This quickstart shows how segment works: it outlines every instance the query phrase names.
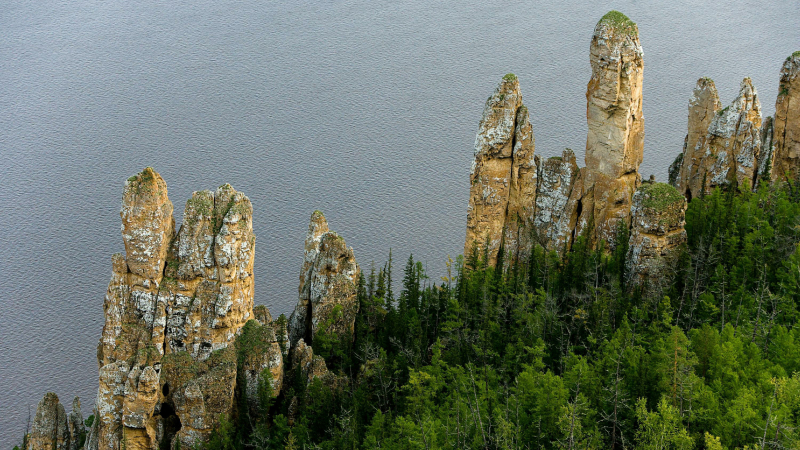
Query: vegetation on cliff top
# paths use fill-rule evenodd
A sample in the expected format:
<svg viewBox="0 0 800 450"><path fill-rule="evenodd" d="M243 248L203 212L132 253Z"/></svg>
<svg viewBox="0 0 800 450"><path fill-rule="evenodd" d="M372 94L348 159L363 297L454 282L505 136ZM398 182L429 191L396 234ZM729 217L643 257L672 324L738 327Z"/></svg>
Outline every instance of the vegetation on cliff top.
<svg viewBox="0 0 800 450"><path fill-rule="evenodd" d="M598 23L598 25L602 24L606 24L623 34L634 36L638 35L638 29L635 23L624 14L615 10L611 10L602 17Z"/></svg>
<svg viewBox="0 0 800 450"><path fill-rule="evenodd" d="M643 207L659 210L678 202L682 203L684 201L684 197L679 193L675 187L665 183L644 183L640 189L645 193L645 198L643 202Z"/></svg>

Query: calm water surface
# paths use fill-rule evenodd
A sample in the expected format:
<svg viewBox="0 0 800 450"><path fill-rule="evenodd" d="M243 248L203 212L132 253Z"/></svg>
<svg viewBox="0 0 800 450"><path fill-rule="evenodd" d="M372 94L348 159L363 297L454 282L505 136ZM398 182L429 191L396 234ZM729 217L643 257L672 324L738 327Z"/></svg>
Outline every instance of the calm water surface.
<svg viewBox="0 0 800 450"><path fill-rule="evenodd" d="M551 156L570 146L582 161L585 142L585 87L590 76L588 49L594 24L608 9L620 9L639 24L645 55L644 109L646 121L645 158L640 172L665 180L666 168L681 149L686 131L687 102L697 77L710 76L716 81L724 105L733 100L742 77L751 76L760 93L765 115L773 113L781 62L798 48L797 1L621 1L596 7L580 0L541 2L333 0L327 1L98 1L6 0L0 8L0 343L0 450L19 442L27 416L46 391L56 391L69 410L72 395L82 396L85 416L90 413L97 387L96 345L102 326L102 301L110 275L110 254L124 250L118 226L123 181L149 164L166 179L178 222L191 192L228 182L249 196L255 208L256 256L256 301L277 313L288 313L295 302L307 220L314 209L323 209L331 225L351 244L362 267L384 262L391 247L400 268L410 253L426 263L433 280L441 275L447 255L458 255L463 247L472 145L484 102L504 73L517 73L533 124L538 155Z"/></svg>

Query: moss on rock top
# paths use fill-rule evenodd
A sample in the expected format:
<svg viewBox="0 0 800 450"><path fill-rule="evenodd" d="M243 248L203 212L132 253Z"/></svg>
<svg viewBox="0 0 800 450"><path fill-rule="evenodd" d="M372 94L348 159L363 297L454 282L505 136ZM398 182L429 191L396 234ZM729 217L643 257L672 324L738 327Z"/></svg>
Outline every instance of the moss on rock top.
<svg viewBox="0 0 800 450"><path fill-rule="evenodd" d="M634 22L621 12L615 10L611 10L602 17L598 23L598 25L605 24L619 32L626 35L637 36L638 34L638 29L635 22Z"/></svg>
<svg viewBox="0 0 800 450"><path fill-rule="evenodd" d="M643 207L661 210L678 202L682 203L684 198L675 187L665 183L649 183L644 185L640 188L645 195L643 202Z"/></svg>
<svg viewBox="0 0 800 450"><path fill-rule="evenodd" d="M516 75L512 73L507 73L503 78L503 80L508 81L513 81L517 79L517 77Z"/></svg>

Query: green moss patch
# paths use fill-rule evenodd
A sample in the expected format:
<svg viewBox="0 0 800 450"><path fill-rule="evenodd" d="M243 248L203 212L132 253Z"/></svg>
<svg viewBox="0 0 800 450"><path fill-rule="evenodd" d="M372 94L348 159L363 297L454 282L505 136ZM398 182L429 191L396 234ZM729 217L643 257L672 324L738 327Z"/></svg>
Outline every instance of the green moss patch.
<svg viewBox="0 0 800 450"><path fill-rule="evenodd" d="M643 202L643 207L661 210L675 203L683 202L684 198L675 187L665 183L651 183L643 185L640 189L645 193L645 198Z"/></svg>
<svg viewBox="0 0 800 450"><path fill-rule="evenodd" d="M635 22L634 22L621 12L615 10L611 10L598 21L598 25L605 24L619 32L626 35L637 36L638 34L638 29Z"/></svg>
<svg viewBox="0 0 800 450"><path fill-rule="evenodd" d="M503 78L503 80L508 81L513 81L517 80L517 76L516 75L512 73L507 73Z"/></svg>

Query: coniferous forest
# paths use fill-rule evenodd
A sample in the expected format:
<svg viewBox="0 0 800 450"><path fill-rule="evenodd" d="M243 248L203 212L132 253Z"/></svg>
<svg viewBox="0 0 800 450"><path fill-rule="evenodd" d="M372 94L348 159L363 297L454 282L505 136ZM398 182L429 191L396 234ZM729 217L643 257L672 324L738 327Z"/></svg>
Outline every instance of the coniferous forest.
<svg viewBox="0 0 800 450"><path fill-rule="evenodd" d="M620 228L615 244L602 242L593 249L579 236L563 258L536 245L527 262L488 268L485 255L477 245L469 255L446 261L446 277L430 279L423 264L409 255L402 263L388 250L388 261L363 272L358 287L359 310L352 337L326 333L323 323L314 339L314 352L325 358L329 370L342 376L338 385L298 377L274 399L267 382L258 387L262 407L256 412L243 407L222 421L207 446L211 449L429 449L452 448L497 449L787 449L800 447L800 330L796 327L800 284L800 185L786 183L714 193L691 200L686 213L687 244L665 285L631 287L626 282L627 229ZM256 339L257 329L249 322L235 344L240 351Z"/></svg>

